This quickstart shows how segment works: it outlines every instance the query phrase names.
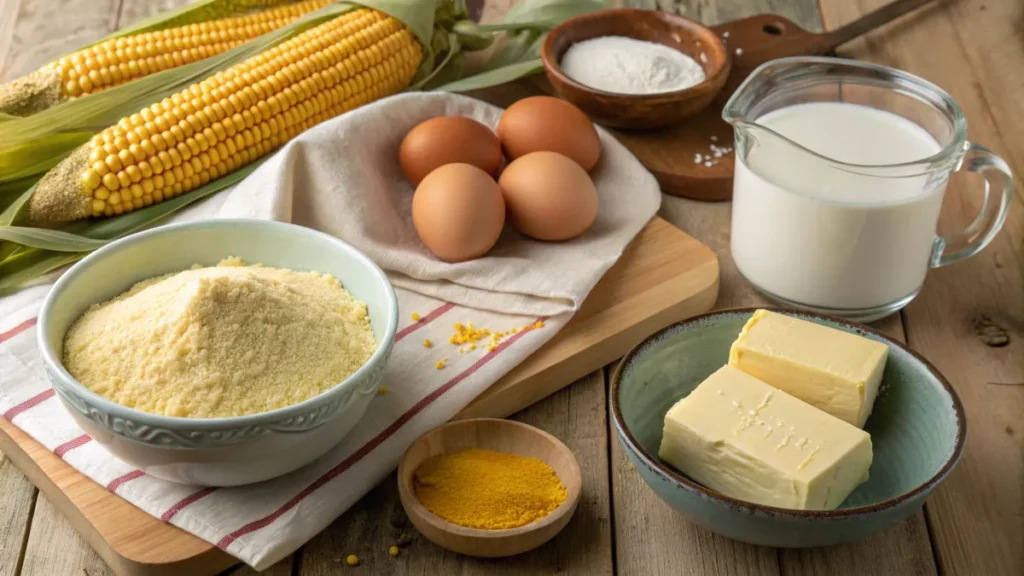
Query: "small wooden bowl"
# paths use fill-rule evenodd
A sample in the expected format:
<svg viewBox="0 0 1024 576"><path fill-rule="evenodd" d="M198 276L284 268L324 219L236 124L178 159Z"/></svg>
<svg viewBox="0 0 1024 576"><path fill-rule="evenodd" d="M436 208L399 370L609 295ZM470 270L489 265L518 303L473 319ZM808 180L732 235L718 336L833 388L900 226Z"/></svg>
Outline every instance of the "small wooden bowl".
<svg viewBox="0 0 1024 576"><path fill-rule="evenodd" d="M659 11L638 9L608 9L589 13L567 20L549 33L541 49L541 55L547 78L554 88L567 100L581 109L600 124L621 129L648 129L662 127L676 123L703 110L721 90L730 72L732 60L722 40L710 29L690 19ZM562 72L559 65L561 58L572 44L600 36L622 36L661 44L685 53L703 66L706 76L705 81L689 88L673 92L645 95L617 94L591 88L574 81Z"/></svg>
<svg viewBox="0 0 1024 576"><path fill-rule="evenodd" d="M401 458L398 470L398 484L401 503L413 525L429 540L442 547L466 555L480 557L499 557L515 555L535 548L548 541L564 528L574 513L580 497L582 481L580 468L574 455L561 441L549 434L531 426L513 421L497 419L471 419L453 422L430 431L413 443ZM416 497L413 483L414 473L421 463L436 455L471 448L480 448L516 454L541 460L553 468L568 491L567 499L546 517L525 526L510 529L490 530L469 528L451 523L433 514L422 505Z"/></svg>

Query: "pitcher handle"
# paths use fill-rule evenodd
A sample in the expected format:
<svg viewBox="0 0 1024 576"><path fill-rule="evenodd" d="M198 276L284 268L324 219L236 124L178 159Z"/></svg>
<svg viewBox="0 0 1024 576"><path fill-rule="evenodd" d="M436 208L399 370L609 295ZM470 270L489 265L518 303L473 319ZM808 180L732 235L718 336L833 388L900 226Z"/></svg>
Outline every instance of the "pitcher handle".
<svg viewBox="0 0 1024 576"><path fill-rule="evenodd" d="M1000 230L1006 220L1013 192L1013 177L1007 164L1002 158L990 150L976 143L970 143L960 166L970 172L981 173L985 182L983 203L978 215L968 226L961 231L947 236L936 237L931 266L935 268L955 262L974 255L988 245Z"/></svg>

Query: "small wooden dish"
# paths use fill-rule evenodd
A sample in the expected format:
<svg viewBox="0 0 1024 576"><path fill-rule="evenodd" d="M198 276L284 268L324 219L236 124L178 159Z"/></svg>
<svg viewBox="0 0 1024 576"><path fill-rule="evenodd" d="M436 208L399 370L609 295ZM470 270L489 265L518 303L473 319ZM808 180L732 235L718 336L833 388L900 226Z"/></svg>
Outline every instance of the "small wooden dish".
<svg viewBox="0 0 1024 576"><path fill-rule="evenodd" d="M401 503L413 525L429 540L442 547L466 555L480 557L499 557L515 555L535 548L551 539L565 527L577 507L581 492L582 481L580 467L573 453L558 438L531 426L513 421L497 419L471 419L453 422L434 429L421 437L409 447L400 460L398 471L398 484ZM568 491L566 501L544 518L522 527L499 530L474 529L453 524L433 514L420 503L415 494L413 480L416 469L427 459L435 455L471 448L480 448L516 454L541 460L553 468Z"/></svg>
<svg viewBox="0 0 1024 576"><path fill-rule="evenodd" d="M550 32L542 46L541 55L547 78L554 88L567 100L577 106L600 124L621 129L649 129L667 126L694 115L706 108L722 88L729 75L732 60L724 44L714 31L690 19L659 11L638 9L610 9L589 13L567 20ZM662 44L685 53L703 66L707 78L704 82L680 91L646 95L616 94L587 87L572 80L560 70L559 63L566 50L575 43L601 36L621 36Z"/></svg>

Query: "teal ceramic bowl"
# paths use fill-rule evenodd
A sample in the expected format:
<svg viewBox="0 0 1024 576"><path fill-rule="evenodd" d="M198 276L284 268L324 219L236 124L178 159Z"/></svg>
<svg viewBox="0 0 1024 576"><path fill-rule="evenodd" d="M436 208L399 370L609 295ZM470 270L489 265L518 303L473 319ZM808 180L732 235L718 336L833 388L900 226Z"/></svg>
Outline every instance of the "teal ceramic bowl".
<svg viewBox="0 0 1024 576"><path fill-rule="evenodd" d="M78 426L111 454L154 477L193 485L228 486L255 483L286 474L321 457L353 430L374 399L395 338L398 319L397 297L385 273L368 257L345 242L315 230L281 222L245 219L215 219L161 226L116 240L87 256L63 274L46 297L38 323L38 343L45 368L56 393ZM114 403L77 381L62 365L64 337L72 324L90 305L113 298L141 280L184 270L195 264L212 265L231 255L248 263L333 274L355 298L366 303L377 349L363 366L333 388L297 404L262 413L222 418L182 418L147 413Z"/></svg>
<svg viewBox="0 0 1024 576"><path fill-rule="evenodd" d="M659 331L635 347L618 365L612 378L610 396L613 417L621 444L637 471L660 498L693 521L717 533L748 543L777 547L808 547L829 545L863 538L906 518L920 508L928 494L945 479L961 457L966 435L966 420L960 400L946 379L926 360L899 343L862 326L836 318L805 312L773 309L778 312L861 335L890 346L879 396L865 428L871 435L874 453L869 480L857 488L837 510L811 511L776 508L734 499L702 486L658 458L664 418L670 407L727 362L730 346L755 308L719 312L698 316Z"/></svg>

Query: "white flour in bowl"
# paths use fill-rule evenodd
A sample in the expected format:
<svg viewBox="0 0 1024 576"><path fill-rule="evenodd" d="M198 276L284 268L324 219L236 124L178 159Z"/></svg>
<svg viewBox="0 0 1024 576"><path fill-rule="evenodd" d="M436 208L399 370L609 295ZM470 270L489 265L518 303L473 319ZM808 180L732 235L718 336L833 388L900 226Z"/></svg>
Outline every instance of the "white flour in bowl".
<svg viewBox="0 0 1024 576"><path fill-rule="evenodd" d="M677 91L697 85L706 79L705 71L701 65L688 55L664 45L620 36L606 36L585 40L571 45L563 56L559 64L563 72L573 80L588 87L612 93L625 94L653 94Z"/></svg>

